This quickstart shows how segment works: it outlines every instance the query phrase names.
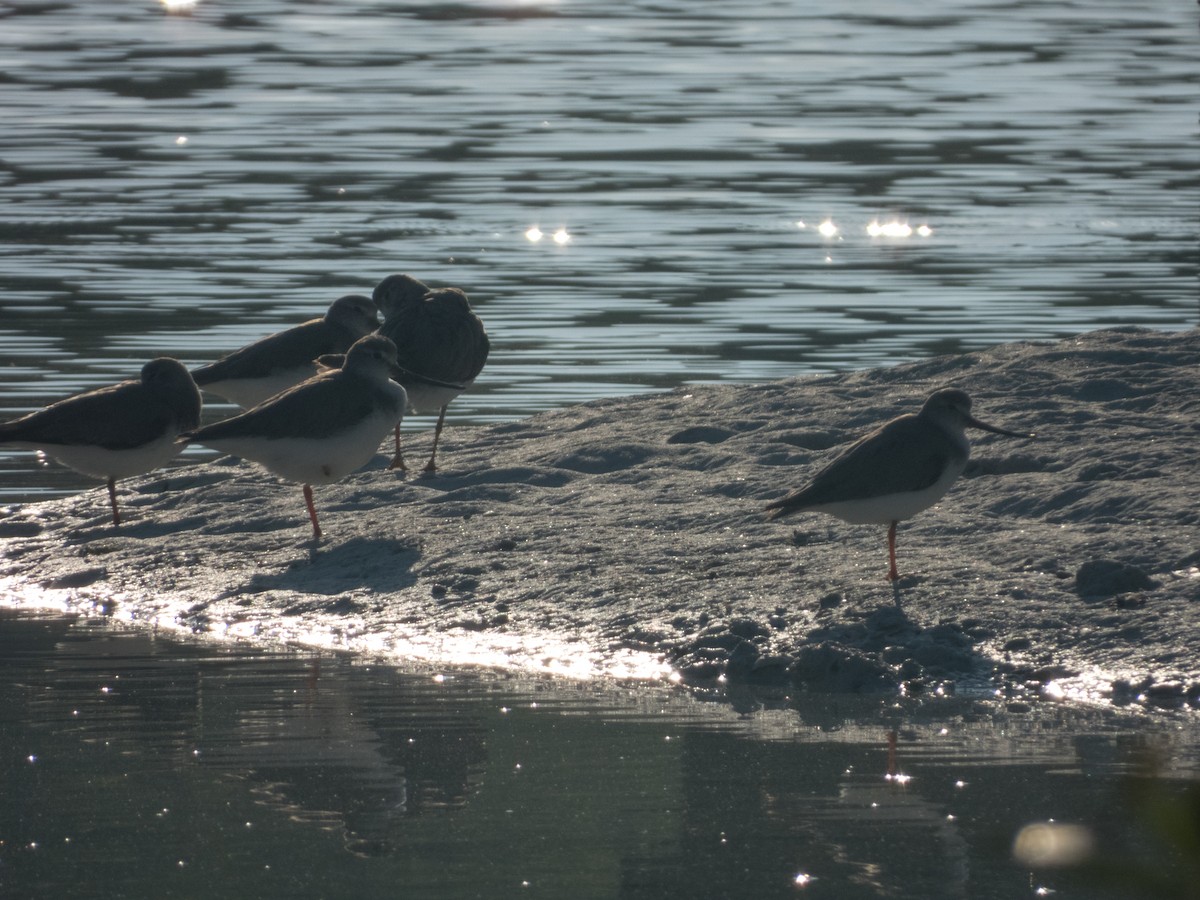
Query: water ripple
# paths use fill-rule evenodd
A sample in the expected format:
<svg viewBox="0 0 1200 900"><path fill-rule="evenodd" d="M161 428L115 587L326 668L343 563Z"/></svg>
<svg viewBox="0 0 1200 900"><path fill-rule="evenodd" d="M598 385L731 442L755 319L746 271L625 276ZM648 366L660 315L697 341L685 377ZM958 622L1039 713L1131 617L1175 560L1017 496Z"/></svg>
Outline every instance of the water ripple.
<svg viewBox="0 0 1200 900"><path fill-rule="evenodd" d="M136 372L147 355L166 353L197 363L325 309L333 296L367 289L392 270L466 288L488 325L496 350L476 389L456 402L458 421L496 421L591 398L703 380L747 381L889 363L1011 340L1050 338L1118 323L1177 329L1197 322L1194 243L1194 25L1183 11L1156 4L876 4L852 10L768 0L734 6L642 1L611 8L565 2L401 4L354 0L335 9L253 0L232 11L201 1L184 14L102 0L94 3L17 4L0 11L9 50L0 107L0 273L0 419ZM74 488L74 477L0 453L0 502ZM929 235L872 236L871 223L927 224ZM567 244L527 239L531 226L572 235Z"/></svg>

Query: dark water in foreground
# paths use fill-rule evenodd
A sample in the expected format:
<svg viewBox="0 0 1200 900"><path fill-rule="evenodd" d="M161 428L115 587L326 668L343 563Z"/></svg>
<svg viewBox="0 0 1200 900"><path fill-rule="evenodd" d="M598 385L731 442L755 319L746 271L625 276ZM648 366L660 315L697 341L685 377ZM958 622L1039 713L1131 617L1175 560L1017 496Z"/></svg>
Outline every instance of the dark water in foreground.
<svg viewBox="0 0 1200 900"><path fill-rule="evenodd" d="M1022 825L1047 819L1092 826L1099 840L1161 875L1180 876L1184 861L1151 837L1143 814L1152 802L1169 804L1200 771L1200 732L1193 722L1047 704L1031 706L972 700L739 695L708 703L668 689L536 679L483 671L401 670L343 656L182 642L91 621L6 610L0 619L0 896L18 898L717 897L1036 897L1080 898L1157 896L1144 887L1099 888L1073 872L1030 872L1012 859L1012 841ZM897 750L889 779L888 732L897 732ZM1160 778L1135 777L1153 759Z"/></svg>

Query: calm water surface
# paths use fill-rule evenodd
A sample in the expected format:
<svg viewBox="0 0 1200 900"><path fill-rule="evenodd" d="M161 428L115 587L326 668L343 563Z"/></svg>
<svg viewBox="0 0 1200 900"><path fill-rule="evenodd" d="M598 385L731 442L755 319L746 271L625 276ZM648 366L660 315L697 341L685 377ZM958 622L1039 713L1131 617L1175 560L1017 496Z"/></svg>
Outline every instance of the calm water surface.
<svg viewBox="0 0 1200 900"><path fill-rule="evenodd" d="M184 16L153 2L11 0L0 8L0 419L66 394L131 376L150 355L169 354L197 364L322 311L332 299L400 270L467 289L493 335L494 353L474 392L456 402L456 422L499 421L598 396L657 390L690 381L744 381L883 364L1013 340L1047 338L1123 322L1172 329L1196 323L1195 10L1179 2L771 2L371 2L200 1ZM40 470L29 454L0 453L0 502L51 496L89 483L56 467ZM871 235L871 225L927 226L928 234Z"/></svg>
<svg viewBox="0 0 1200 900"><path fill-rule="evenodd" d="M535 679L482 671L402 670L342 656L177 641L90 620L0 611L0 895L9 898L506 898L795 898L1019 898L1137 898L1163 895L1112 881L1105 890L1076 872L1029 872L1012 859L1011 843L1024 824L1048 819L1089 826L1112 860L1179 879L1188 861L1150 837L1147 808L1175 802L1200 771L1200 733L1195 722L1075 708L948 699L898 702L894 699L741 694L708 703L665 689ZM888 732L896 733L895 759L889 765ZM1159 775L1139 776L1149 760Z"/></svg>

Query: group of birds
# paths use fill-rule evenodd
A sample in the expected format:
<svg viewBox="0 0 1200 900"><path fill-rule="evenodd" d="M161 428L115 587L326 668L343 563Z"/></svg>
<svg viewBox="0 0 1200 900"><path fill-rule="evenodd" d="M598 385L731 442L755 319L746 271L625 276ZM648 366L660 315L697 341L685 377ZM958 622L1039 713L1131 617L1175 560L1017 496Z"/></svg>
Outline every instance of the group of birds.
<svg viewBox="0 0 1200 900"><path fill-rule="evenodd" d="M390 467L404 469L399 426L405 412L439 412L427 473L436 472L436 451L448 404L473 383L486 362L490 346L486 332L461 289L432 289L410 275L394 274L378 283L371 298L353 294L335 300L324 317L266 337L191 373L177 360L160 357L145 364L139 379L79 394L0 426L0 444L39 450L81 473L107 480L114 524L121 524L115 485L118 479L148 472L166 463L191 442L256 462L281 477L301 483L315 541L322 537L311 486L335 482L370 461L388 431L395 431L395 451ZM854 524L887 524L890 582L899 579L895 549L897 524L938 502L965 469L969 454L967 427L1013 437L1035 437L990 425L971 416L971 398L962 390L947 387L932 394L918 412L899 416L849 446L817 472L808 485L766 505L768 519L803 512L823 512ZM245 408L239 415L200 428L201 388Z"/></svg>
<svg viewBox="0 0 1200 900"><path fill-rule="evenodd" d="M335 300L324 316L271 335L191 372L178 361L164 356L145 363L140 378L75 395L0 426L0 445L38 450L81 473L106 480L114 525L121 522L116 490L117 480L155 470L193 442L256 462L277 475L301 483L315 540L322 537L311 486L335 482L371 460L387 432L395 431L395 450L391 468L405 468L400 446L400 423L404 413L438 413L433 449L425 472L435 472L437 447L448 404L473 383L486 362L490 347L486 331L461 289L431 288L408 274L384 277L370 296L348 295ZM200 428L201 388L245 408L245 412Z"/></svg>

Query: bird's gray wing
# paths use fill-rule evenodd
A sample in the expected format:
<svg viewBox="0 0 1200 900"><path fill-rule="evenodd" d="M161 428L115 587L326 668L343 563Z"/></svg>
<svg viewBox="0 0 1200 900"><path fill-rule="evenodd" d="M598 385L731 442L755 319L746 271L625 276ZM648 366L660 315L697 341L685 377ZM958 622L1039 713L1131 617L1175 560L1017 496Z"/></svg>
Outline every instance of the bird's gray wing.
<svg viewBox="0 0 1200 900"><path fill-rule="evenodd" d="M453 389L464 391L469 384L448 382L431 378L421 374L398 367L392 374L392 379L404 386L423 385ZM345 361L345 354L324 354L315 360L320 371L330 371L342 368Z"/></svg>
<svg viewBox="0 0 1200 900"><path fill-rule="evenodd" d="M380 331L396 344L399 364L403 369L442 384L468 386L482 369L491 347L481 321L472 311L465 295L454 289L439 289L420 302L406 305L386 320Z"/></svg>
<svg viewBox="0 0 1200 900"><path fill-rule="evenodd" d="M937 430L930 431L915 415L899 417L867 435L849 447L817 473L809 484L768 505L776 517L834 502L864 499L886 493L903 493L920 491L932 485L942 476L949 456L958 452L952 442Z"/></svg>
<svg viewBox="0 0 1200 900"><path fill-rule="evenodd" d="M335 434L351 429L374 411L376 386L350 374L338 370L324 373L298 385L248 411L197 430L188 436L190 440L201 443L211 440L252 437L287 438L309 438Z"/></svg>
<svg viewBox="0 0 1200 900"><path fill-rule="evenodd" d="M311 362L323 354L334 352L345 352L353 341L347 342L348 333L345 329L334 327L322 319L314 319L292 328L270 335L237 350L211 364L195 369L192 374L197 384L202 386L228 380L266 377L277 371L299 367Z"/></svg>
<svg viewBox="0 0 1200 900"><path fill-rule="evenodd" d="M170 430L177 430L176 415L169 405L138 381L127 381L68 398L12 422L0 425L0 443L21 443L50 446L73 446L90 445L112 450L133 449L160 438Z"/></svg>

